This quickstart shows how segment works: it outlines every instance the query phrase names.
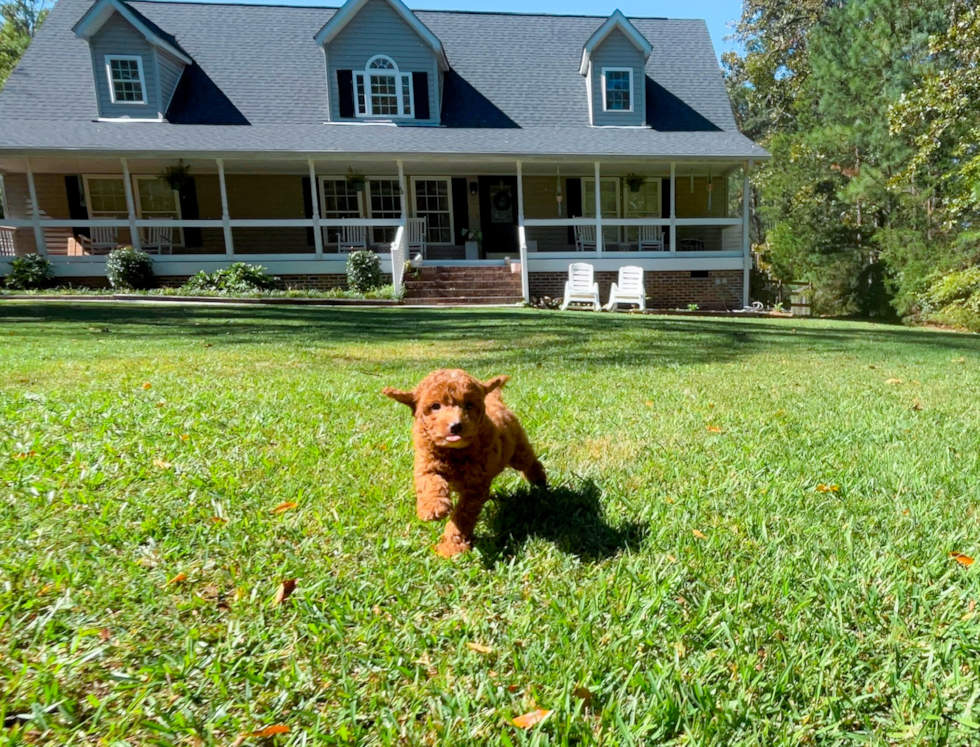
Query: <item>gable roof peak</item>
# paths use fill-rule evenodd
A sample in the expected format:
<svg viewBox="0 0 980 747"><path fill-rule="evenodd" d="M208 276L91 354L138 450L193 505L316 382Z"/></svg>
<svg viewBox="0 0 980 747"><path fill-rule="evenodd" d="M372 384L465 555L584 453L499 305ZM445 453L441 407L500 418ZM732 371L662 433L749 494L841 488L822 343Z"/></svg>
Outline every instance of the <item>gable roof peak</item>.
<svg viewBox="0 0 980 747"><path fill-rule="evenodd" d="M193 64L193 60L180 46L177 40L122 0L97 0L72 28L75 35L89 41L116 12L145 37L149 43L167 52L188 65Z"/></svg>
<svg viewBox="0 0 980 747"><path fill-rule="evenodd" d="M606 38L612 31L618 28L637 48L643 55L645 60L649 58L652 52L652 45L639 31L620 10L616 9L593 34L587 41L583 48L582 61L580 67L580 74L587 75L589 64L593 52Z"/></svg>
<svg viewBox="0 0 980 747"><path fill-rule="evenodd" d="M448 71L449 65L442 43L405 4L402 0L385 0L392 8L433 50L437 56L441 70ZM347 0L313 38L321 47L334 39L340 32L370 0Z"/></svg>

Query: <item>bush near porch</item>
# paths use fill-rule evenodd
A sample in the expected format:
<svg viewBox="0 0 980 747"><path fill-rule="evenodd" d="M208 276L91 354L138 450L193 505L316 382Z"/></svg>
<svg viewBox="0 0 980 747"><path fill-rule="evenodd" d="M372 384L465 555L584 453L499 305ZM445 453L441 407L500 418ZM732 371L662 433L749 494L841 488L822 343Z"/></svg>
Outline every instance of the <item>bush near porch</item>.
<svg viewBox="0 0 980 747"><path fill-rule="evenodd" d="M240 744L626 745L973 744L979 719L980 565L965 563L980 552L980 410L980 340L975 336L832 321L711 320L503 310L443 311L169 307L8 303L0 305L4 344L0 367L0 712L10 743L231 744L241 735L279 724L291 730L271 741L246 736ZM430 552L441 528L414 518L408 412L380 395L382 385L410 386L432 368L460 365L479 375L511 374L504 396L525 424L556 486L551 496L533 496L514 474L500 479L473 553L448 563ZM553 713L528 732L509 720L538 706ZM285 579L297 579L292 597L275 606L276 590Z"/></svg>

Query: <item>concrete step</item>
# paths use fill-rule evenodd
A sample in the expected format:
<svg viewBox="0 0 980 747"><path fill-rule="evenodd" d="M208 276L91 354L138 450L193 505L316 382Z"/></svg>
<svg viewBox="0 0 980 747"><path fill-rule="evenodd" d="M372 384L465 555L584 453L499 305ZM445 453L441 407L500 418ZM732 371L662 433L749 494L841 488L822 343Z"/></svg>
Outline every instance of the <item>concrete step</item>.
<svg viewBox="0 0 980 747"><path fill-rule="evenodd" d="M497 289L511 291L518 290L522 287L520 283L504 283L485 281L453 281L414 281L405 283L406 290L422 293L437 290L456 288L464 289L468 291L484 290L493 290Z"/></svg>
<svg viewBox="0 0 980 747"><path fill-rule="evenodd" d="M477 304L486 305L510 305L522 303L523 299L520 295L500 296L468 296L412 298L405 297L404 302L410 305L473 305Z"/></svg>

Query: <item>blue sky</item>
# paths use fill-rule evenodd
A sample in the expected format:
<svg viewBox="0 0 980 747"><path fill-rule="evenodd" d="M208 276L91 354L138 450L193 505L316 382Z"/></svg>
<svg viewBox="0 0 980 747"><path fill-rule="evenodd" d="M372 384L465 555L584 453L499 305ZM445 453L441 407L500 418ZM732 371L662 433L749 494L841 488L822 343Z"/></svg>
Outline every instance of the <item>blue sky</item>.
<svg viewBox="0 0 980 747"><path fill-rule="evenodd" d="M733 48L732 43L723 40L732 32L732 24L741 15L741 0L687 0L683 3L669 3L652 0L405 0L411 9L434 9L481 10L507 12L534 12L564 14L608 15L618 8L628 16L687 18L706 19L717 54ZM265 0L270 4L320 6L341 5L344 0ZM264 4L263 0L238 0ZM683 50L676 50L676 54L683 54Z"/></svg>

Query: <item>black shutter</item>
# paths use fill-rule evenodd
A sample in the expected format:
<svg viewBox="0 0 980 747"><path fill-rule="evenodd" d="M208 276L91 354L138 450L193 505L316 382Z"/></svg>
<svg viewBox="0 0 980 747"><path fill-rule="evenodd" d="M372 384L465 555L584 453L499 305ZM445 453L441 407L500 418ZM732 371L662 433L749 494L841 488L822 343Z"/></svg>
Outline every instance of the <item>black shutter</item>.
<svg viewBox="0 0 980 747"><path fill-rule="evenodd" d="M415 119L430 119L429 93L428 77L426 72L413 72L413 91L415 115Z"/></svg>
<svg viewBox="0 0 980 747"><path fill-rule="evenodd" d="M339 116L342 118L355 118L355 101L354 96L353 73L351 70L337 70L338 92L338 98Z"/></svg>
<svg viewBox="0 0 980 747"><path fill-rule="evenodd" d="M82 177L73 175L66 175L65 181L69 210L70 218L80 220L88 220L88 213L84 203L82 185ZM90 237L90 229L87 227L78 227L72 229L73 235L77 238L80 236Z"/></svg>
<svg viewBox="0 0 980 747"><path fill-rule="evenodd" d="M469 228L468 187L468 179L453 177L452 182L453 220L456 233L455 242L460 245L465 242L465 233Z"/></svg>
<svg viewBox="0 0 980 747"><path fill-rule="evenodd" d="M568 210L568 217L580 217L583 215L582 202L582 186L581 179L577 178L570 178L566 180L566 202ZM574 227L568 227L568 240L570 244L574 244L575 240Z"/></svg>
<svg viewBox="0 0 980 747"><path fill-rule="evenodd" d="M313 205L312 198L311 181L310 177L302 177L304 209L305 218L312 219L313 215ZM310 227L306 229L307 239L307 245L312 247L315 243L314 229Z"/></svg>
<svg viewBox="0 0 980 747"><path fill-rule="evenodd" d="M199 220L199 210L196 189L196 184L193 178L189 178L181 187L178 192L181 216L185 220ZM184 246L188 248L198 248L203 246L202 230L198 228L183 228Z"/></svg>

